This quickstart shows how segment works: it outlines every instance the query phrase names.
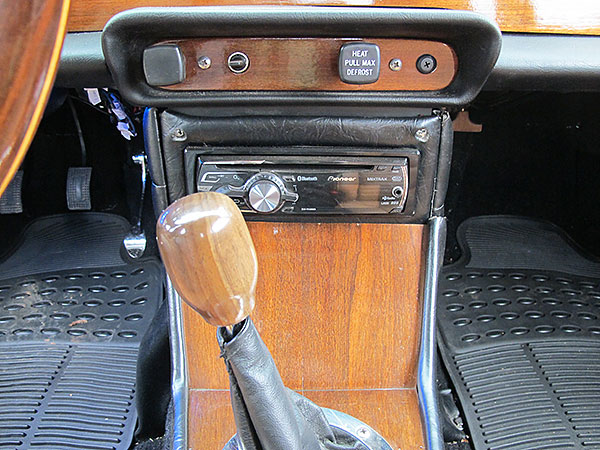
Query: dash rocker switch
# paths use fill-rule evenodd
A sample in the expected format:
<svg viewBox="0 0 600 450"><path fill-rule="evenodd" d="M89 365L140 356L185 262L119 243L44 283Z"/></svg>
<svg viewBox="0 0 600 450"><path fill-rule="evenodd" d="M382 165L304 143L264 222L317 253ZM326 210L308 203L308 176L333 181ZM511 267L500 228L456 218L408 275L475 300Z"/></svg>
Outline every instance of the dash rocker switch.
<svg viewBox="0 0 600 450"><path fill-rule="evenodd" d="M343 45L340 50L339 61L339 74L341 81L350 84L368 84L375 83L379 78L381 61L380 52L378 45L370 43L358 42L354 42Z"/></svg>

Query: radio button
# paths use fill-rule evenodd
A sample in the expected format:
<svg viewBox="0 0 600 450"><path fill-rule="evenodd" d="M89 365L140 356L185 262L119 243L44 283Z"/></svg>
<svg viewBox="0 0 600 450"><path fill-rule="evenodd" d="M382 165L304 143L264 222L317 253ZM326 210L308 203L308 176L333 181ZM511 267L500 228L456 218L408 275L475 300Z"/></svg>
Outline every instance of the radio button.
<svg viewBox="0 0 600 450"><path fill-rule="evenodd" d="M244 196L244 190L238 187L229 185L220 185L215 191L215 192L224 194L230 196L228 197L236 198L234 197L240 198Z"/></svg>
<svg viewBox="0 0 600 450"><path fill-rule="evenodd" d="M248 200L249 206L257 212L268 213L275 211L279 207L281 199L281 192L278 186L273 182L266 180L260 180L253 184L248 191Z"/></svg>
<svg viewBox="0 0 600 450"><path fill-rule="evenodd" d="M298 201L299 197L299 195L298 194L294 192L285 191L283 192L282 193L282 199L285 201L294 202L294 203Z"/></svg>
<svg viewBox="0 0 600 450"><path fill-rule="evenodd" d="M201 181L204 182L208 182L212 183L216 182L220 180L220 178L218 175L210 174L206 174Z"/></svg>

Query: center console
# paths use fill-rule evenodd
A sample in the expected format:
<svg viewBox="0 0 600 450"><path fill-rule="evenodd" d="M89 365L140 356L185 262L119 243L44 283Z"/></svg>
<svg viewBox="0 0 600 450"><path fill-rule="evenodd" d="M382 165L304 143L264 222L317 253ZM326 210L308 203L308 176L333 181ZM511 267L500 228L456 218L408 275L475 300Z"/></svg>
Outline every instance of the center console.
<svg viewBox="0 0 600 450"><path fill-rule="evenodd" d="M287 7L205 7L197 8L147 8L120 13L108 23L103 35L103 49L116 85L130 103L147 107L144 117L144 135L156 215L178 200L196 192L220 192L232 198L244 215L258 256L257 306L252 318L274 357L285 385L324 407L344 411L368 424L394 448L441 450L443 445L436 388L435 299L445 235L443 213L452 153L452 114L475 98L499 56L500 36L498 28L481 16L466 12L385 8ZM214 331L170 289L171 332L174 360L175 440L179 448L221 449L235 432L227 388L229 384L214 343Z"/></svg>
<svg viewBox="0 0 600 450"><path fill-rule="evenodd" d="M434 314L430 296L425 300L426 286L437 283L426 279L426 266L438 267L439 262L425 258L433 242L441 239L443 228L430 221L440 222L449 175L453 125L448 112L422 110L420 115L404 117L332 117L243 115L232 117L203 117L180 111L149 108L144 123L156 211L161 211L178 199L197 192L220 192L230 197L244 214L258 257L257 307L252 317L278 365L284 384L321 406L349 414L373 428L393 448L420 450L430 438L432 450L440 439L434 414L437 410L433 377L420 392L433 398L419 401L416 385L435 369L432 356L419 363L420 355L434 355L435 347L423 323ZM229 384L214 339L214 330L186 304L177 304L175 298L172 309L181 311L180 339L185 343L188 387L185 398L190 409L187 419L188 447L220 450L236 432L227 389ZM281 330L294 330L286 339Z"/></svg>

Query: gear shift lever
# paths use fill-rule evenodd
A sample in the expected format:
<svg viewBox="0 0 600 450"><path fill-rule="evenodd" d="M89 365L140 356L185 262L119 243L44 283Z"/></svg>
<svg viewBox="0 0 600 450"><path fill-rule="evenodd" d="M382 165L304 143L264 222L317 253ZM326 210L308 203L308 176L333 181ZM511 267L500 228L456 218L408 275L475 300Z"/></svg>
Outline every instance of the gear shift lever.
<svg viewBox="0 0 600 450"><path fill-rule="evenodd" d="M160 252L173 285L182 298L209 323L220 327L218 333L219 341L230 377L231 398L238 434L234 444L228 444L230 449L239 448L246 450L391 450L390 446L374 430L351 417L335 411L322 409L307 399L285 388L271 355L248 316L253 311L257 273L257 261L254 246L242 215L233 201L225 195L210 192L190 195L175 202L161 214L157 226L157 234ZM367 430L368 439L355 437L343 424L352 424L349 428Z"/></svg>
<svg viewBox="0 0 600 450"><path fill-rule="evenodd" d="M174 287L183 299L211 325L225 327L232 326L244 320L253 311L257 273L257 263L255 249L243 217L238 208L228 196L214 193L203 193L185 197L176 202L161 215L157 228L157 234L161 255Z"/></svg>

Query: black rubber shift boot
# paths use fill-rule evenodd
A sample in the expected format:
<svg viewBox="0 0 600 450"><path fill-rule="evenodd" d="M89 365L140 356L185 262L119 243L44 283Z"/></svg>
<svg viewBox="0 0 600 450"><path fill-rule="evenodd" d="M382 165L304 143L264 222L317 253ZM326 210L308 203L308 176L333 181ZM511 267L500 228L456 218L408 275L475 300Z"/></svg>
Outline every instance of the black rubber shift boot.
<svg viewBox="0 0 600 450"><path fill-rule="evenodd" d="M220 346L230 374L232 399L238 435L247 450L317 450L321 448L315 434L309 429L302 416L298 414L290 398L269 352L250 319L246 319L241 330L228 342L224 341L221 330L219 334Z"/></svg>
<svg viewBox="0 0 600 450"><path fill-rule="evenodd" d="M342 430L330 426L322 409L310 400L284 386L273 360L250 318L235 327L233 338L226 338L227 331L221 328L218 334L223 356L229 372L232 404L237 428L237 440L242 443L245 450L368 450L368 448L354 436Z"/></svg>

